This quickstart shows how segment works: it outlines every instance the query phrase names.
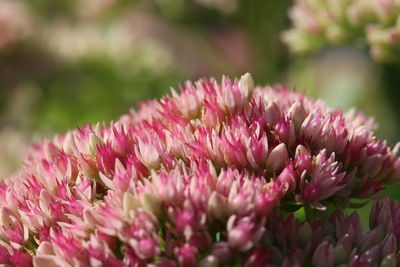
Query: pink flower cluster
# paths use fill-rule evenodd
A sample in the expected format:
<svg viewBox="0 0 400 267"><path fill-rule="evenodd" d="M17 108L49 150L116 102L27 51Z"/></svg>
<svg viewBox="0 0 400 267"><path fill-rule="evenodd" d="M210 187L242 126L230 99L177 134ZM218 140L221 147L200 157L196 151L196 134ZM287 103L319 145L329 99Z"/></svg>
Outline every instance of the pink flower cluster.
<svg viewBox="0 0 400 267"><path fill-rule="evenodd" d="M233 81L223 77L221 84L213 80L200 80L194 83L187 81L179 94L173 90L171 96L142 104L138 111L134 111L109 124L88 125L36 145L20 171L11 177L0 182L0 264L23 266L230 266L236 264L247 266L284 266L312 263L318 266L349 263L353 266L381 262L381 266L388 266L397 260L397 244L400 237L400 215L397 203L376 204L371 217L371 234L364 235L357 215L346 216L338 210L327 218L327 208L332 206L345 208L355 198L374 198L385 183L398 181L400 177L400 159L396 156L397 150L374 137L372 120L352 110L346 113L326 107L323 102L311 100L296 92L282 88L254 88L252 76L246 74ZM293 212L297 208L311 211L318 215L305 221L295 219Z"/></svg>

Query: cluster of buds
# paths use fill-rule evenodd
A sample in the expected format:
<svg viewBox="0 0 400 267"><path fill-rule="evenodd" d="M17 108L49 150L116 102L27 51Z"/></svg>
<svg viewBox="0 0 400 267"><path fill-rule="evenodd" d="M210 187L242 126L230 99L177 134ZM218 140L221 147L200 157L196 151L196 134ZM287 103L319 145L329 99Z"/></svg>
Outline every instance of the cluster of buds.
<svg viewBox="0 0 400 267"><path fill-rule="evenodd" d="M143 103L139 109L123 116L116 122L84 126L34 146L22 169L10 177L0 182L0 264L28 266L231 266L236 263L252 266L313 262L319 267L323 263L358 262L372 256L374 262L395 262L393 242L399 237L396 204L377 204L374 209L371 224L373 234L363 237L357 220L336 211L328 221L322 219L329 205L344 208L355 198L364 199L376 197L383 185L400 180L400 159L396 156L398 150L373 137L374 122L369 118L354 111L343 113L288 89L271 87L255 88L251 74L246 74L232 81L224 77L220 83L212 79L186 83L180 94L175 91L159 100ZM297 209L310 210L319 215L304 222L296 221L292 214L287 221L282 216ZM305 240L313 241L306 244L299 243ZM306 238L312 231L313 239ZM300 235L289 235L298 231Z"/></svg>
<svg viewBox="0 0 400 267"><path fill-rule="evenodd" d="M396 0L326 0L296 0L295 4L291 9L289 15L293 22L294 27L283 34L283 38L293 52L300 53L305 53L314 51L324 45L333 45L351 43L357 43L360 39L365 41L370 47L371 54L375 60L382 62L396 61L400 60L398 53L400 41L400 1Z"/></svg>
<svg viewBox="0 0 400 267"><path fill-rule="evenodd" d="M319 267L346 266L352 267L361 266L398 266L399 222L400 205L395 201L383 200L385 201L375 203L370 214L370 226L368 232L364 232L360 216L355 212L347 216L340 208L328 216L310 219L300 222L291 214L286 218L279 215L271 216L266 228L268 232L259 248L248 255L244 262L246 266L315 266Z"/></svg>

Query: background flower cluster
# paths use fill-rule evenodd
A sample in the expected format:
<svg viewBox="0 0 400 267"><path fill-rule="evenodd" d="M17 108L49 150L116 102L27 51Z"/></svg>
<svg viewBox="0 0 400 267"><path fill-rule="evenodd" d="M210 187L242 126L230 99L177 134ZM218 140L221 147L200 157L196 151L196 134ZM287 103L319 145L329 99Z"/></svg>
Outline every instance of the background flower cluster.
<svg viewBox="0 0 400 267"><path fill-rule="evenodd" d="M284 34L284 38L294 52L309 52L317 49L326 44L336 45L348 42L368 43L372 56L378 61L399 61L400 29L400 2L396 0L371 0L337 1L325 0L321 1L309 0L297 0L290 11L290 15L295 27Z"/></svg>

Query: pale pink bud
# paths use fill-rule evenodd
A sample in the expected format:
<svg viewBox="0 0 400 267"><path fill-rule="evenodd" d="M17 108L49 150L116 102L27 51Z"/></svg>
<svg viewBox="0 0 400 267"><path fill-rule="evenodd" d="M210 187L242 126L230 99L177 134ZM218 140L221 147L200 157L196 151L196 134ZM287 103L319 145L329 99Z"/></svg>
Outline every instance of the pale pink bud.
<svg viewBox="0 0 400 267"><path fill-rule="evenodd" d="M172 89L171 90L173 99L174 99L177 105L183 116L189 119L193 119L198 117L200 114L201 109L202 105L202 100L199 94L199 91L196 91L193 85L190 81L186 81L186 89L182 90L182 91L181 95L178 95L176 91Z"/></svg>
<svg viewBox="0 0 400 267"><path fill-rule="evenodd" d="M261 138L258 140L254 138L249 138L247 143L246 144L246 153L247 159L253 168L258 168L264 166L268 153L268 142L267 138L265 134L263 134Z"/></svg>
<svg viewBox="0 0 400 267"><path fill-rule="evenodd" d="M255 236L253 232L256 227L249 217L247 217L240 219L236 222L236 216L234 215L229 218L227 225L228 231L228 241L230 246L239 250L244 251L248 250L253 247L255 239L259 238L258 233Z"/></svg>
<svg viewBox="0 0 400 267"><path fill-rule="evenodd" d="M270 170L275 172L281 170L283 167L288 158L288 154L285 143L282 143L277 146L270 152L266 163L266 167Z"/></svg>
<svg viewBox="0 0 400 267"><path fill-rule="evenodd" d="M46 255L46 254L50 255L54 255L54 252L53 247L51 243L47 241L43 241L45 242L40 243L38 248L36 252L37 255Z"/></svg>
<svg viewBox="0 0 400 267"><path fill-rule="evenodd" d="M289 115L292 120L293 124L296 131L297 132L299 131L303 122L307 116L307 112L306 112L302 101L297 101L291 106L288 112Z"/></svg>
<svg viewBox="0 0 400 267"><path fill-rule="evenodd" d="M282 114L279 107L278 106L275 102L270 102L267 106L265 112L265 116L264 114L267 123L272 126L273 125L275 125L278 120L278 119L282 117Z"/></svg>
<svg viewBox="0 0 400 267"><path fill-rule="evenodd" d="M135 151L138 158L144 165L150 169L157 169L160 167L161 159L160 155L155 146L149 142L145 142L140 139L138 139L138 147L135 147Z"/></svg>
<svg viewBox="0 0 400 267"><path fill-rule="evenodd" d="M253 89L254 89L254 82L253 78L250 73L245 73L247 74L242 75L238 83L238 86L241 93L249 99L251 97Z"/></svg>

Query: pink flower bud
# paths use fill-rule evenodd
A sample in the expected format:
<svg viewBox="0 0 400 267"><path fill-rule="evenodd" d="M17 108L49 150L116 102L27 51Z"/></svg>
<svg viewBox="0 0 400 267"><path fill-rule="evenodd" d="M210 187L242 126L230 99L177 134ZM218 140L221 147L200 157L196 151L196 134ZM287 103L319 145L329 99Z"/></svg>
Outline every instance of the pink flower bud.
<svg viewBox="0 0 400 267"><path fill-rule="evenodd" d="M107 144L98 147L97 161L97 165L99 170L104 173L111 173L114 171L115 167L115 161L117 158L117 154L112 150L111 145L112 144Z"/></svg>
<svg viewBox="0 0 400 267"><path fill-rule="evenodd" d="M17 250L12 257L12 261L11 261L13 266L28 267L32 266L32 256L21 251Z"/></svg>
<svg viewBox="0 0 400 267"><path fill-rule="evenodd" d="M316 248L312 261L314 266L319 267L333 267L334 265L334 261L333 246L326 241L324 241Z"/></svg>
<svg viewBox="0 0 400 267"><path fill-rule="evenodd" d="M241 93L247 97L248 98L252 97L251 96L251 94L254 88L254 81L250 73L245 73L247 74L242 75L238 83L238 87Z"/></svg>
<svg viewBox="0 0 400 267"><path fill-rule="evenodd" d="M161 158L159 153L154 145L150 142L147 143L138 138L138 147L134 148L136 149L136 155L139 160L147 167L150 169L158 169L160 166Z"/></svg>
<svg viewBox="0 0 400 267"><path fill-rule="evenodd" d="M383 240L384 236L384 229L382 225L380 225L364 236L359 242L359 246L361 251L365 251L374 246L378 245Z"/></svg>
<svg viewBox="0 0 400 267"><path fill-rule="evenodd" d="M279 136L280 143L281 142L288 144L292 144L295 140L295 135L293 123L289 120L283 119L285 118L280 118L275 125L274 129L275 133Z"/></svg>
<svg viewBox="0 0 400 267"><path fill-rule="evenodd" d="M281 143L272 150L269 155L266 163L266 167L270 170L275 172L281 170L283 167L288 158L288 154L285 143Z"/></svg>
<svg viewBox="0 0 400 267"><path fill-rule="evenodd" d="M300 174L308 170L312 167L311 156L309 151L304 146L300 145L298 145L295 152L295 165L296 169Z"/></svg>
<svg viewBox="0 0 400 267"><path fill-rule="evenodd" d="M138 249L143 257L148 258L154 257L159 251L159 245L155 240L151 238L146 238L148 239L143 239L139 241L138 248Z"/></svg>
<svg viewBox="0 0 400 267"><path fill-rule="evenodd" d="M253 247L254 243L262 236L259 235L263 233L263 228L257 229L257 226L253 223L249 217L245 217L236 221L236 216L232 215L229 219L227 223L228 235L228 242L231 247L239 250L240 251L244 251L248 250Z"/></svg>
<svg viewBox="0 0 400 267"><path fill-rule="evenodd" d="M297 102L295 102L290 108L288 112L289 115L293 123L296 132L298 132L303 122L307 116L307 113L304 107L303 102L299 101Z"/></svg>
<svg viewBox="0 0 400 267"><path fill-rule="evenodd" d="M111 140L112 142L112 147L115 152L121 157L123 157L133 152L133 146L131 145L133 141L131 137L125 131L123 127L122 126L120 130L118 130L114 127L112 132L112 136L113 136Z"/></svg>
<svg viewBox="0 0 400 267"><path fill-rule="evenodd" d="M179 248L175 251L175 254L177 258L180 265L186 267L195 266L197 261L197 256L198 252L196 248L191 246L187 244L185 244Z"/></svg>
<svg viewBox="0 0 400 267"><path fill-rule="evenodd" d="M173 99L174 99L177 104L179 109L184 117L188 118L189 119L197 118L200 114L202 101L201 96L200 96L198 91L196 91L192 83L188 81L187 83L186 81L186 89L182 91L181 95L178 95L175 90L171 89Z"/></svg>
<svg viewBox="0 0 400 267"><path fill-rule="evenodd" d="M230 249L230 247L228 243L224 242L217 242L219 243L215 243L212 248L212 255L215 255L219 262L219 263L223 263L229 261L233 255Z"/></svg>
<svg viewBox="0 0 400 267"><path fill-rule="evenodd" d="M265 248L259 248L253 252L248 254L245 259L243 266L248 267L260 267L265 266L265 265L268 260L268 259L270 256L267 252Z"/></svg>
<svg viewBox="0 0 400 267"><path fill-rule="evenodd" d="M296 177L295 176L293 165L293 163L288 164L285 168L277 178L277 182L283 185L283 187L286 193L290 193L294 191L296 189L297 181Z"/></svg>
<svg viewBox="0 0 400 267"><path fill-rule="evenodd" d="M221 107L225 109L226 112L229 112L241 109L243 107L244 107L251 95L254 88L254 83L250 74L246 73L248 74L243 75L239 81L236 80L233 84L224 76L221 85L221 90L217 90L218 98L218 102Z"/></svg>
<svg viewBox="0 0 400 267"><path fill-rule="evenodd" d="M268 106L266 107L265 114L265 118L267 123L272 126L275 125L278 120L282 115L282 114L279 107L278 106L275 102L269 102Z"/></svg>
<svg viewBox="0 0 400 267"><path fill-rule="evenodd" d="M177 230L182 232L183 233L186 228L194 229L196 224L196 217L194 213L193 215L193 212L188 210L184 210L181 212L179 212L175 220L175 223L177 227Z"/></svg>
<svg viewBox="0 0 400 267"><path fill-rule="evenodd" d="M202 119L203 121L207 126L214 127L223 122L225 118L225 114L224 114L223 110L220 109L219 106L210 104L209 102L205 101L204 108L203 106L202 113Z"/></svg>
<svg viewBox="0 0 400 267"><path fill-rule="evenodd" d="M387 235L380 246L380 257L382 258L391 254L393 254L397 252L397 242L396 237L392 234L388 234L390 235Z"/></svg>

